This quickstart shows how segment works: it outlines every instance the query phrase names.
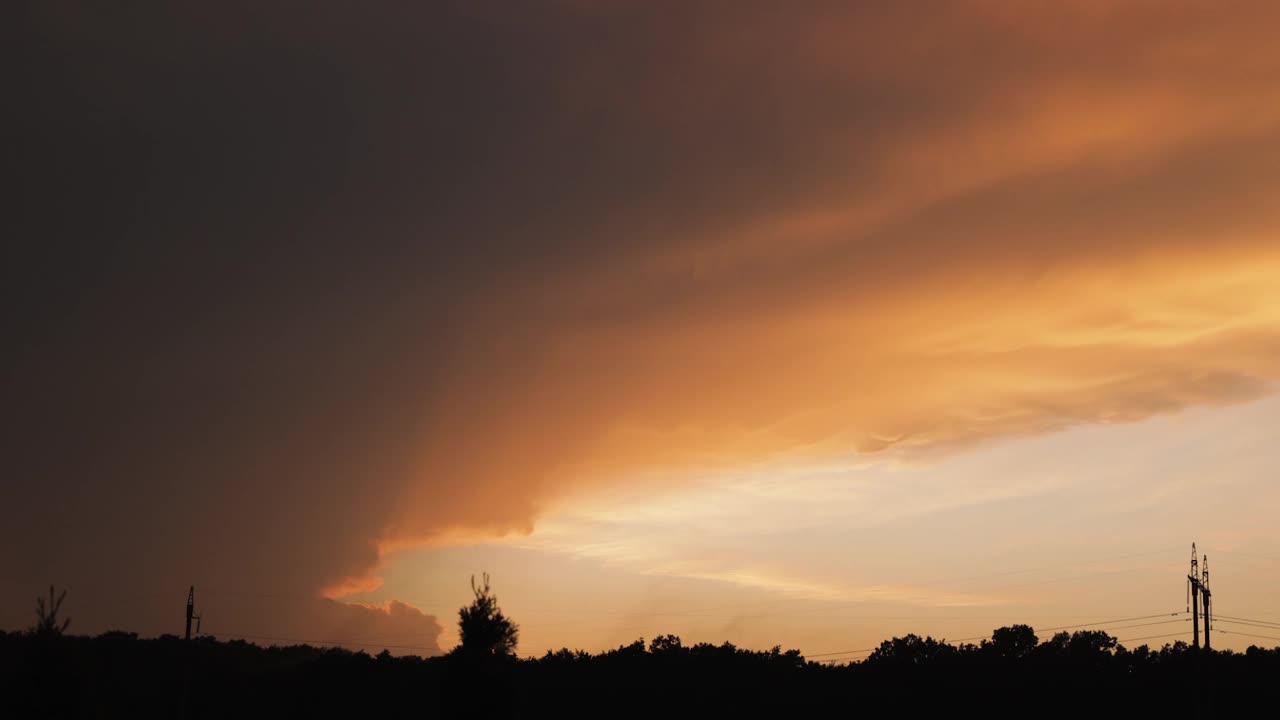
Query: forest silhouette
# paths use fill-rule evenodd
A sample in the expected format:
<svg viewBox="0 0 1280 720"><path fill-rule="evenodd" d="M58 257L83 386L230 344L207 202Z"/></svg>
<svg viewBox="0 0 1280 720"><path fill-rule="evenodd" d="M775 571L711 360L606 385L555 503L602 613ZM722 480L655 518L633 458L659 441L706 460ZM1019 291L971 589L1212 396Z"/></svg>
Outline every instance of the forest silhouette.
<svg viewBox="0 0 1280 720"><path fill-rule="evenodd" d="M1043 640L1027 625L1003 626L978 643L954 644L914 633L884 641L860 662L818 662L795 650L752 650L703 642L687 645L676 635L663 635L595 654L567 648L524 659L515 655L518 627L500 611L487 578L471 585L476 599L458 612L461 644L446 655L426 658L307 646L269 647L202 636L186 641L172 634L149 640L127 632L109 632L94 637L66 635L67 620L56 617L63 596L39 601L36 625L25 632L0 633L0 677L6 680L0 717L374 717L794 717L800 715L887 713L908 716L949 713L1007 716L1085 714L1101 716L1179 712L1195 717L1233 717L1252 712L1273 695L1280 668L1280 648L1251 647L1243 653L1196 648L1180 641L1153 650L1145 644L1129 649L1103 630L1061 631Z"/></svg>

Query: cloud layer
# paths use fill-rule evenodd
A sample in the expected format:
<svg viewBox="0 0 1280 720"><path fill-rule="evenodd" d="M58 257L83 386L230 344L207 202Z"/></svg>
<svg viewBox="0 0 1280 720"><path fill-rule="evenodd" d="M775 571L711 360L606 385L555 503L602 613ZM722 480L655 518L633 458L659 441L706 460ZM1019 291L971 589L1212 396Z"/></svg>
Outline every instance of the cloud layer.
<svg viewBox="0 0 1280 720"><path fill-rule="evenodd" d="M674 480L696 469L791 456L810 458L895 447L923 453L1085 423L1116 422L1261 396L1280 372L1280 250L1276 250L1280 57L1268 37L1278 12L1266 2L1223 13L1211 3L1026 6L992 2L930 13L815 5L802 15L766 3L590 5L568 2L523 9L471 3L389 8L358 16L337 5L101 9L69 3L23 10L20 81L11 84L19 137L13 165L23 184L5 236L21 239L5 264L4 482L1 500L23 512L4 528L4 580L21 591L5 619L25 613L26 588L56 580L111 595L203 585L308 596L370 577L387 549L459 535L529 531L542 508L588 484ZM125 603L103 624L169 628Z"/></svg>

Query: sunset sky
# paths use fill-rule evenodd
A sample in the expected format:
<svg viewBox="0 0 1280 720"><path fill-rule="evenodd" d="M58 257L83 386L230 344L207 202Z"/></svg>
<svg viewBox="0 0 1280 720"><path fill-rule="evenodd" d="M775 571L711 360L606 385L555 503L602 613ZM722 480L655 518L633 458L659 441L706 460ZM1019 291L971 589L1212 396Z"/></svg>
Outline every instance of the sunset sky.
<svg viewBox="0 0 1280 720"><path fill-rule="evenodd" d="M837 654L908 632L965 640L1017 621L1045 628L1132 617L1112 633L1156 645L1191 636L1182 612L1191 541L1208 555L1218 612L1280 621L1280 394L1280 5L1269 2L548 2L308 3L34 3L14 13L16 59L4 70L11 192L4 219L0 573L0 630L30 626L35 597L51 583L67 588L73 632L181 633L187 586L195 584L205 632L264 643L300 639L422 654L449 650L472 574L490 573L501 607L521 625L520 655L566 646L594 651L669 632L694 640ZM1215 648L1278 643L1223 633Z"/></svg>

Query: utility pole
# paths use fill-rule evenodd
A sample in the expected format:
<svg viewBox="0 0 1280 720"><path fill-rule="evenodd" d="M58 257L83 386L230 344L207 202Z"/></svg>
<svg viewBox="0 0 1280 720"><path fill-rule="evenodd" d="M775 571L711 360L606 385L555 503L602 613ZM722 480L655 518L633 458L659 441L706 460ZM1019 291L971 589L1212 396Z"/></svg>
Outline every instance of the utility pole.
<svg viewBox="0 0 1280 720"><path fill-rule="evenodd" d="M1198 649L1200 645L1199 604L1201 582L1198 570L1198 558L1195 544L1193 541L1190 568L1188 576L1188 589L1193 626L1193 647Z"/></svg>
<svg viewBox="0 0 1280 720"><path fill-rule="evenodd" d="M196 620L196 632L199 633L200 623L200 616L194 615L194 586L190 586L186 607L185 639L189 641L191 639L192 627L192 620Z"/></svg>
<svg viewBox="0 0 1280 720"><path fill-rule="evenodd" d="M1202 572L1200 588L1203 599L1204 643L1205 650L1211 650L1211 642L1210 638L1211 634L1210 620L1211 610L1211 592L1209 586L1209 572L1206 553L1203 558Z"/></svg>
<svg viewBox="0 0 1280 720"><path fill-rule="evenodd" d="M178 714L179 720L183 720L187 715L191 670L191 654L194 649L188 645L186 648L183 675L182 693L179 699ZM194 614L194 584L189 589L185 612L185 640L190 642L192 633L192 620L196 620L196 634L200 633L200 616Z"/></svg>

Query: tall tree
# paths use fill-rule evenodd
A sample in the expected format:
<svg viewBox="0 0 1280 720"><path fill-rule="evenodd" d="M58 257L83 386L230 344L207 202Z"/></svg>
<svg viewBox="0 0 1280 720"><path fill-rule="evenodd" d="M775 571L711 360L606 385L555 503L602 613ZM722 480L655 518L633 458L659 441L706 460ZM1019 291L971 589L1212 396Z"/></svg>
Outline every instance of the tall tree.
<svg viewBox="0 0 1280 720"><path fill-rule="evenodd" d="M471 585L475 598L469 606L459 609L459 627L461 643L461 651L467 654L487 656L513 656L518 642L518 626L503 614L490 587L489 575L485 573L481 584L477 585L475 577L471 577Z"/></svg>

